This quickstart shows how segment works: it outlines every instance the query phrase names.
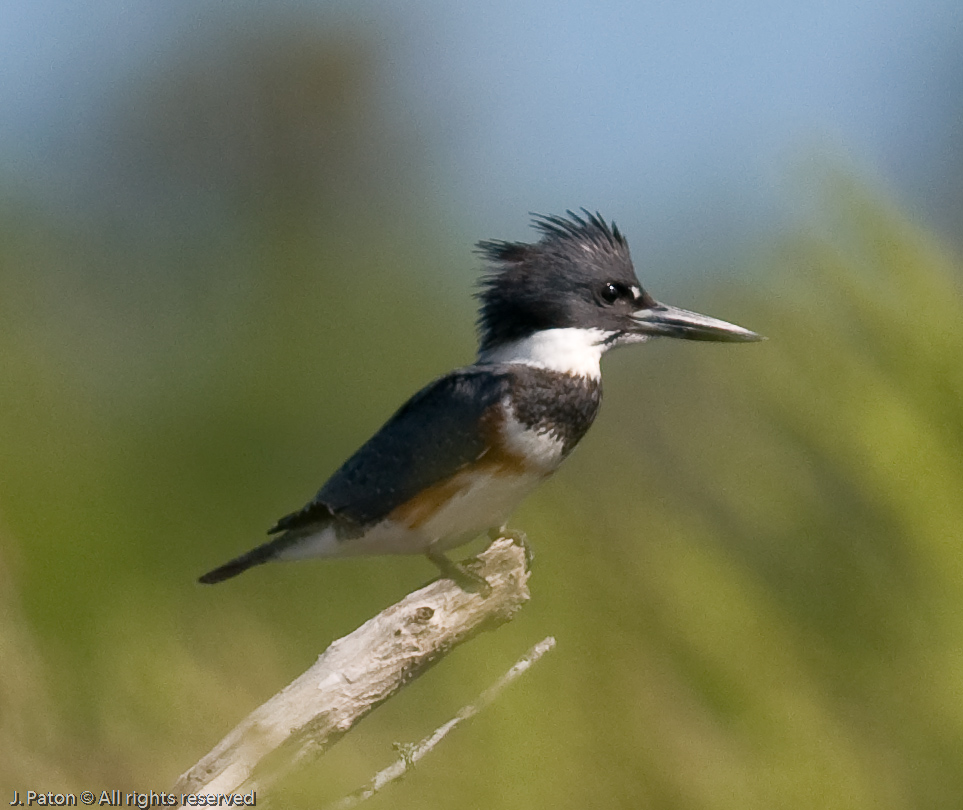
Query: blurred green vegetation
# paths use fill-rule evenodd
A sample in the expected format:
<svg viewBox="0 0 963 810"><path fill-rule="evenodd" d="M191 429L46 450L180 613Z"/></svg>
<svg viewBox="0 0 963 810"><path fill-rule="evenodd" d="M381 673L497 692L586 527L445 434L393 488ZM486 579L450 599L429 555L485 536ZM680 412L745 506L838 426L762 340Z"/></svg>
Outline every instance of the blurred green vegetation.
<svg viewBox="0 0 963 810"><path fill-rule="evenodd" d="M598 423L568 465L515 515L535 545L534 599L514 624L472 642L383 707L285 791L284 806L314 808L357 787L393 757L392 742L419 739L479 693L535 641L551 632L560 646L523 680L372 807L956 808L963 793L963 369L963 309L958 262L878 195L841 175L825 183L818 217L762 253L752 286L653 292L660 298L745 324L770 336L764 345L735 347L663 342L606 358L606 403ZM353 49L340 60L304 47L272 50L291 56L287 76L315 76L285 111L307 106L337 129L293 162L260 160L258 139L244 141L228 168L197 176L233 119L207 133L188 116L157 145L130 140L134 181L177 175L170 163L188 155L180 181L214 203L196 223L177 220L179 195L154 187L158 224L137 228L138 214L102 208L85 221L9 196L0 213L0 789L165 789L244 715L305 669L326 645L434 574L424 559L372 559L267 567L216 589L195 586L196 575L253 544L277 516L302 504L344 458L423 382L473 357L470 257L423 223L437 215L400 204L401 190L418 186L417 168L378 182L409 148L378 115L347 115L345 94L364 96L364 62ZM288 182L318 154L338 169L333 187ZM165 92L129 109L155 109L158 98L195 112L206 107ZM264 116L289 134L305 124L268 106ZM635 256L645 280L644 245Z"/></svg>

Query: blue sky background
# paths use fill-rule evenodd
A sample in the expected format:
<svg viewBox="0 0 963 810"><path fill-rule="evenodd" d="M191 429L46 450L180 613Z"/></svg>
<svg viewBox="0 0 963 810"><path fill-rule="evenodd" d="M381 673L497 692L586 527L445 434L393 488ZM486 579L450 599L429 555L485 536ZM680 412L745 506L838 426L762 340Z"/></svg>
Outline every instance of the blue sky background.
<svg viewBox="0 0 963 810"><path fill-rule="evenodd" d="M6 4L0 36L0 153L5 176L55 195L69 185L84 152L97 138L104 111L126 87L163 69L183 49L204 48L205 39L291 17L325 26L357 26L376 42L386 97L428 151L427 171L441 203L472 236L524 236L524 213L587 205L617 219L628 232L654 246L700 241L703 227L715 236L749 234L776 221L788 196L785 182L816 152L841 154L903 194L904 201L939 220L938 185L960 129L963 4L955 0L856 2L526 2L450 3L437 0L304 3L220 3L207 0L103 0L82 4L36 0Z"/></svg>

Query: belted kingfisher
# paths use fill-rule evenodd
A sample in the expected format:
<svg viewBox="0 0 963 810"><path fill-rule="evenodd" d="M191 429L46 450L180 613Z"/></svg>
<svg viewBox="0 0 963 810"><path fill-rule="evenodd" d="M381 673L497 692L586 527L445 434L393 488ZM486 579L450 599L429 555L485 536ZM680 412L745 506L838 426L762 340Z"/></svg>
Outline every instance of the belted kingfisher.
<svg viewBox="0 0 963 810"><path fill-rule="evenodd" d="M600 358L607 350L660 336L709 341L750 342L762 336L733 324L659 303L644 290L635 273L626 240L617 227L583 208L582 215L535 216L532 223L541 236L536 244L483 240L476 247L490 267L480 284L479 347L477 362L436 379L408 400L384 426L336 471L308 505L278 520L268 533L278 536L200 577L202 583L218 583L261 563L276 560L380 554L425 554L447 576L469 589L488 591L487 582L444 555L488 530L494 538L518 503L559 467L592 425L601 403Z"/></svg>

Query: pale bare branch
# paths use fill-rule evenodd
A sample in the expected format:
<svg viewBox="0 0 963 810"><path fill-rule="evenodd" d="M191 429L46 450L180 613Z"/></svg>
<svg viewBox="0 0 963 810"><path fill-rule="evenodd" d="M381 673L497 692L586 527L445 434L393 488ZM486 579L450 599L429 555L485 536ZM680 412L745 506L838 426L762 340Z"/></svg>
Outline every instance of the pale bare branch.
<svg viewBox="0 0 963 810"><path fill-rule="evenodd" d="M348 635L331 643L311 668L242 721L214 749L180 777L173 789L175 793L234 793L242 786L263 788L277 780L279 771L328 748L369 712L456 647L483 630L492 629L510 620L529 598L527 568L524 551L507 538L497 540L467 567L487 580L492 589L488 596L467 592L447 578L434 581L385 610ZM279 764L271 774L254 768L269 754L283 747L283 754L270 759Z"/></svg>
<svg viewBox="0 0 963 810"><path fill-rule="evenodd" d="M494 701L502 691L555 646L555 638L550 636L537 644L494 684L483 692L475 703L465 706L455 716L417 744L400 748L402 756L395 762L375 775L367 785L331 806L331 810L349 810L374 795L389 784L404 777L409 770L447 736L456 726L474 716Z"/></svg>

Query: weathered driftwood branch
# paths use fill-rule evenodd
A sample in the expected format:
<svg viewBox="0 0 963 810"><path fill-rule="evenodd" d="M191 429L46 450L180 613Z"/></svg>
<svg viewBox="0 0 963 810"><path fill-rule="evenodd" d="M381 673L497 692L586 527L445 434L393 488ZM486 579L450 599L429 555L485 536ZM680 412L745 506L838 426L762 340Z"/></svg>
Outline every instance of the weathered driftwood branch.
<svg viewBox="0 0 963 810"><path fill-rule="evenodd" d="M209 753L179 778L173 789L175 793L234 793L241 787L265 787L265 780L252 778L255 768L265 757L283 746L287 761L292 764L329 748L364 716L460 644L480 632L507 623L529 598L527 566L523 549L508 539L500 538L467 566L486 579L493 589L487 597L465 591L449 579L438 579L388 608L345 637L332 642L311 668L247 717Z"/></svg>
<svg viewBox="0 0 963 810"><path fill-rule="evenodd" d="M333 805L330 810L349 810L371 797L389 784L400 779L421 759L445 738L449 732L461 723L473 717L495 700L503 690L539 660L544 654L553 649L556 643L554 637L549 636L537 644L520 659L495 683L483 692L475 703L465 706L452 718L418 743L410 746L402 747L402 756L391 765L376 774L367 785Z"/></svg>

